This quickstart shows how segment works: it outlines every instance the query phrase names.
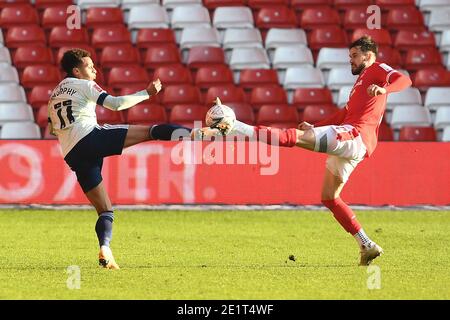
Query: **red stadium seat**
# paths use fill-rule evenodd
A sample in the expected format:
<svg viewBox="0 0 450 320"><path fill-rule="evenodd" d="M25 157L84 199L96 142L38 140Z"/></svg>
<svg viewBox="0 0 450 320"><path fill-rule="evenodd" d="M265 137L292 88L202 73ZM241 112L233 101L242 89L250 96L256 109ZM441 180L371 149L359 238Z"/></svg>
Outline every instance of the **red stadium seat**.
<svg viewBox="0 0 450 320"><path fill-rule="evenodd" d="M299 122L299 116L296 108L292 106L286 105L263 105L259 110L257 118L257 125L271 126L274 124L279 124L284 123L288 127L292 127L296 128Z"/></svg>
<svg viewBox="0 0 450 320"><path fill-rule="evenodd" d="M49 85L40 85L34 86L28 96L28 101L31 105L33 108L37 108L44 104L47 104L50 98L50 96L52 92L55 87L55 85L51 84Z"/></svg>
<svg viewBox="0 0 450 320"><path fill-rule="evenodd" d="M135 85L140 84L144 89L150 81L147 73L144 68L139 65L128 65L130 66L117 67L113 67L110 71L108 79L108 85L114 89L118 89L130 85Z"/></svg>
<svg viewBox="0 0 450 320"><path fill-rule="evenodd" d="M168 121L166 111L164 107L158 104L141 103L128 110L127 123L131 124L144 125L148 125L150 126L156 124L165 123Z"/></svg>
<svg viewBox="0 0 450 320"><path fill-rule="evenodd" d="M430 127L402 127L400 130L399 141L436 141L436 133L434 128Z"/></svg>
<svg viewBox="0 0 450 320"><path fill-rule="evenodd" d="M238 120L248 124L253 125L255 122L255 117L254 112L250 104L242 102L230 102L232 103L227 103L228 106L233 109Z"/></svg>
<svg viewBox="0 0 450 320"><path fill-rule="evenodd" d="M169 122L179 124L187 127L194 128L194 121L201 121L204 127L204 121L208 108L202 105L198 104L177 104L172 108L170 113Z"/></svg>
<svg viewBox="0 0 450 320"><path fill-rule="evenodd" d="M26 46L24 47L17 48L13 58L14 64L18 69L22 69L29 65L44 64L54 64L53 52L49 48L41 46Z"/></svg>
<svg viewBox="0 0 450 320"><path fill-rule="evenodd" d="M343 27L347 30L352 30L360 28L366 28L367 26L367 20L369 16L369 14L367 14L367 5L362 5L364 6L359 6L349 7L345 12L343 20Z"/></svg>
<svg viewBox="0 0 450 320"><path fill-rule="evenodd" d="M91 43L94 48L99 49L103 48L106 46L110 45L127 44L131 44L131 36L126 26L122 25L112 25L110 26L104 26L94 29L91 40Z"/></svg>
<svg viewBox="0 0 450 320"><path fill-rule="evenodd" d="M293 101L293 105L295 105L299 110L303 110L307 105L322 104L332 104L333 100L332 95L330 90L326 88L299 88L294 91Z"/></svg>
<svg viewBox="0 0 450 320"><path fill-rule="evenodd" d="M340 18L338 13L335 9L328 7L322 7L320 8L309 8L305 9L301 15L300 20L300 27L306 30L311 30L321 26L330 25L340 26Z"/></svg>
<svg viewBox="0 0 450 320"><path fill-rule="evenodd" d="M45 129L48 125L48 105L46 104L42 104L36 109L38 109L36 117L36 122L38 126L42 129Z"/></svg>
<svg viewBox="0 0 450 320"><path fill-rule="evenodd" d="M14 26L35 25L39 23L39 20L37 12L34 7L28 4L17 4L19 5L7 7L2 10L0 16L0 26L3 30Z"/></svg>
<svg viewBox="0 0 450 320"><path fill-rule="evenodd" d="M329 117L339 110L333 105L327 104L323 104L325 105L309 105L304 108L303 117L303 121L305 121L309 123L314 124Z"/></svg>
<svg viewBox="0 0 450 320"><path fill-rule="evenodd" d="M6 44L9 49L15 48L23 46L35 46L37 45L42 46L46 46L46 37L44 32L39 26L35 25L28 25L24 26L18 26L9 28L6 35Z"/></svg>
<svg viewBox="0 0 450 320"><path fill-rule="evenodd" d="M105 26L109 26L118 24L119 25L123 25L124 22L122 10L121 8L104 8L95 7L91 8L88 8L86 14L86 20L85 25L88 29L92 29Z"/></svg>
<svg viewBox="0 0 450 320"><path fill-rule="evenodd" d="M66 8L70 5L73 5L73 0L35 0L35 7L39 10L44 10L47 8L54 7L58 7L65 6Z"/></svg>
<svg viewBox="0 0 450 320"><path fill-rule="evenodd" d="M17 0L13 1L9 0L0 0L0 8L3 8L13 6L29 4L31 2L28 0Z"/></svg>
<svg viewBox="0 0 450 320"><path fill-rule="evenodd" d="M271 86L279 86L279 81L277 72L273 69L244 69L240 71L239 82L239 86L246 90L256 88L254 87Z"/></svg>
<svg viewBox="0 0 450 320"><path fill-rule="evenodd" d="M204 6L210 10L216 9L217 7L236 6L245 6L246 4L246 0L204 0L203 3Z"/></svg>
<svg viewBox="0 0 450 320"><path fill-rule="evenodd" d="M327 26L319 26L315 28L310 32L309 37L308 44L311 50L317 51L324 47L335 48L340 48L347 47L348 43L347 36L345 32L341 27L333 25Z"/></svg>
<svg viewBox="0 0 450 320"><path fill-rule="evenodd" d="M215 98L219 97L221 101L225 104L232 102L245 102L245 95L243 89L232 85L224 85L218 86L210 87L207 92L204 101L205 105L210 105Z"/></svg>
<svg viewBox="0 0 450 320"><path fill-rule="evenodd" d="M145 54L144 63L145 68L153 70L160 66L165 65L176 64L180 64L181 62L180 52L175 44L165 44L161 45L156 45L149 48Z"/></svg>
<svg viewBox="0 0 450 320"><path fill-rule="evenodd" d="M167 85L190 84L192 83L191 75L189 71L184 65L178 64L179 65L174 65L162 66L156 69L153 75L153 79L160 79L163 84Z"/></svg>
<svg viewBox="0 0 450 320"><path fill-rule="evenodd" d="M395 69L399 69L401 66L402 61L400 53L398 50L388 46L380 46L378 49L378 53L377 60L378 62L385 63Z"/></svg>
<svg viewBox="0 0 450 320"><path fill-rule="evenodd" d="M438 49L434 47L419 47L417 48L408 50L404 62L404 68L410 71L416 71L424 68L442 66L442 59L440 53Z"/></svg>
<svg viewBox="0 0 450 320"><path fill-rule="evenodd" d="M375 5L376 5L382 8L382 10L388 10L396 8L402 8L406 7L415 6L416 5L415 0L375 0Z"/></svg>
<svg viewBox="0 0 450 320"><path fill-rule="evenodd" d="M149 28L139 29L137 34L136 45L139 49L149 48L155 45L164 44L170 43L175 44L176 40L174 31L171 29Z"/></svg>
<svg viewBox="0 0 450 320"><path fill-rule="evenodd" d="M57 53L56 56L56 62L59 66L59 64L65 52L69 50L74 48L78 48L83 49L89 52L94 63L96 63L98 62L98 58L95 49L90 46L86 44L78 44L74 46L64 46L59 48Z"/></svg>
<svg viewBox="0 0 450 320"><path fill-rule="evenodd" d="M419 47L436 47L436 42L435 37L433 32L426 31L422 32L418 32L409 30L401 30L396 34L394 45L397 49L401 51L405 51Z"/></svg>
<svg viewBox="0 0 450 320"><path fill-rule="evenodd" d="M106 108L105 107L97 106L96 108L97 122L101 125L106 124L104 123L111 124L119 124L124 123L121 113L122 112L113 111Z"/></svg>
<svg viewBox="0 0 450 320"><path fill-rule="evenodd" d="M378 135L378 140L381 141L393 141L394 139L393 131L392 129L386 122L382 121L379 128Z"/></svg>
<svg viewBox="0 0 450 320"><path fill-rule="evenodd" d="M405 30L412 30L414 31L421 30L425 31L426 29L424 24L424 20L421 11L414 6L409 6L403 7L401 7L392 9L388 12L385 25L387 27L392 31Z"/></svg>
<svg viewBox="0 0 450 320"><path fill-rule="evenodd" d="M413 86L417 88L423 92L427 90L431 87L450 87L450 71L440 66L432 68L418 70L415 74L413 78Z"/></svg>
<svg viewBox="0 0 450 320"><path fill-rule="evenodd" d="M201 89L208 89L211 87L221 85L229 84L233 84L233 74L231 70L225 65L217 65L215 66L208 66L202 67L198 69L195 78L195 84Z"/></svg>
<svg viewBox="0 0 450 320"><path fill-rule="evenodd" d="M224 52L222 48L210 47L205 47L195 47L191 48L188 55L187 66L191 69L197 69L204 66L219 65L225 65L225 57Z"/></svg>
<svg viewBox="0 0 450 320"><path fill-rule="evenodd" d="M333 5L333 0L290 0L290 3L291 7L297 11L301 11L309 8L330 7Z"/></svg>
<svg viewBox="0 0 450 320"><path fill-rule="evenodd" d="M51 31L49 37L49 43L50 47L55 48L59 48L65 46L76 47L81 44L88 45L88 34L86 29L75 29L71 30L64 26L55 26Z"/></svg>
<svg viewBox="0 0 450 320"><path fill-rule="evenodd" d="M265 30L272 28L295 28L297 25L297 20L295 14L293 10L285 6L279 6L281 7L276 7L262 8L257 14L255 23L258 28Z"/></svg>
<svg viewBox="0 0 450 320"><path fill-rule="evenodd" d="M359 29L359 28L354 30L351 41L355 41L362 37L362 36L367 35L371 37L378 45L379 46L385 45L390 46L392 45L392 39L389 32L387 30L383 29L369 29L363 28Z"/></svg>
<svg viewBox="0 0 450 320"><path fill-rule="evenodd" d="M201 103L201 99L200 90L196 87L192 85L171 85L173 86L168 86L163 89L161 102L166 108L171 109L174 105L179 104L197 104Z"/></svg>
<svg viewBox="0 0 450 320"><path fill-rule="evenodd" d="M247 2L247 6L249 6L252 10L256 11L256 10L269 7L273 7L288 6L289 4L289 0L248 0Z"/></svg>
<svg viewBox="0 0 450 320"><path fill-rule="evenodd" d="M283 88L279 87L257 87L252 90L250 98L250 103L254 109L259 109L262 105L269 104L287 104L287 97L286 92Z"/></svg>
<svg viewBox="0 0 450 320"><path fill-rule="evenodd" d="M28 66L24 69L21 81L22 85L27 89L31 88L35 86L47 84L53 84L55 85L60 82L61 78L59 70L57 67L50 65L34 65L32 66Z"/></svg>
<svg viewBox="0 0 450 320"><path fill-rule="evenodd" d="M55 6L46 8L43 12L42 17L42 27L47 30L57 26L66 26L67 20L69 16L67 12L67 7L68 6L65 5L61 6Z"/></svg>
<svg viewBox="0 0 450 320"><path fill-rule="evenodd" d="M334 7L340 11L345 11L346 13L350 10L352 10L356 8L365 8L365 9L372 4L372 0L334 0Z"/></svg>
<svg viewBox="0 0 450 320"><path fill-rule="evenodd" d="M139 64L139 55L137 49L130 44L128 45L117 45L107 46L103 48L100 61L103 68L107 68L109 69L115 66L119 67L128 65L133 64Z"/></svg>

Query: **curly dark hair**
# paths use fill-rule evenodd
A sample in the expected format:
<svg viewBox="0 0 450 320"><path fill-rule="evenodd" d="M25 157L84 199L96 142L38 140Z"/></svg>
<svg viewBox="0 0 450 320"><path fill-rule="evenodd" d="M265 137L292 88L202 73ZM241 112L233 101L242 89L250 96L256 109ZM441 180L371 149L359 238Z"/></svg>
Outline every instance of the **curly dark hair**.
<svg viewBox="0 0 450 320"><path fill-rule="evenodd" d="M378 53L378 45L374 42L370 36L366 35L353 42L349 47L349 49L350 49L354 47L359 47L362 52L365 53L369 51L373 52L377 57Z"/></svg>
<svg viewBox="0 0 450 320"><path fill-rule="evenodd" d="M66 72L68 76L73 76L73 72L72 74L73 69L81 65L83 61L82 62L82 58L91 56L89 52L85 50L77 48L73 49L71 49L65 52L61 60L61 68Z"/></svg>

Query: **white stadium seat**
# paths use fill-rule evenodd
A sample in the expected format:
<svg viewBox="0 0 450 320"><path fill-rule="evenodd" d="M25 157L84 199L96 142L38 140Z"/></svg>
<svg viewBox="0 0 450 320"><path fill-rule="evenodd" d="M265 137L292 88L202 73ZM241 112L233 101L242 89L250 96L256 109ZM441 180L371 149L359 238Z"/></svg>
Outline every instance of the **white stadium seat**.
<svg viewBox="0 0 450 320"><path fill-rule="evenodd" d="M202 6L194 5L190 5L188 6L179 6L174 8L171 19L171 27L174 29L183 29L187 27L193 27L206 28L211 27L210 17L207 8Z"/></svg>
<svg viewBox="0 0 450 320"><path fill-rule="evenodd" d="M394 105L395 106L400 105L422 105L422 100L420 92L417 88L410 87L406 89L399 92L392 93L388 94L387 99L387 109L392 109Z"/></svg>
<svg viewBox="0 0 450 320"><path fill-rule="evenodd" d="M440 51L443 52L450 52L450 29L448 29L443 32L441 36L440 47Z"/></svg>
<svg viewBox="0 0 450 320"><path fill-rule="evenodd" d="M0 45L0 63L6 63L11 64L11 56L9 51L8 48L4 47Z"/></svg>
<svg viewBox="0 0 450 320"><path fill-rule="evenodd" d="M450 87L432 87L430 88L429 88L426 94L425 101L424 105L431 110L435 110L440 107L443 106L450 106Z"/></svg>
<svg viewBox="0 0 450 320"><path fill-rule="evenodd" d="M202 0L162 0L161 4L167 9L172 10L176 7L181 6L186 6L197 5L201 6L202 4Z"/></svg>
<svg viewBox="0 0 450 320"><path fill-rule="evenodd" d="M215 28L190 27L183 29L180 41L180 47L182 50L190 48L196 46L205 46L220 47L219 35Z"/></svg>
<svg viewBox="0 0 450 320"><path fill-rule="evenodd" d="M450 126L446 126L448 127L445 127L443 133L441 141L446 142L450 142Z"/></svg>
<svg viewBox="0 0 450 320"><path fill-rule="evenodd" d="M354 86L343 86L345 87L341 87L338 94L337 105L340 107L344 106L348 101L349 100L349 96L353 87Z"/></svg>
<svg viewBox="0 0 450 320"><path fill-rule="evenodd" d="M169 28L169 19L168 15L166 11L162 6L155 4L149 4L151 5L134 6L131 8L128 19L128 28L131 30L135 29L150 28Z"/></svg>
<svg viewBox="0 0 450 320"><path fill-rule="evenodd" d="M122 0L122 2L121 6L123 10L129 10L134 7L151 4L160 4L160 1L158 0Z"/></svg>
<svg viewBox="0 0 450 320"><path fill-rule="evenodd" d="M325 83L322 72L318 68L304 67L287 68L283 83L283 87L288 90L292 90L298 88L305 88L324 87Z"/></svg>
<svg viewBox="0 0 450 320"><path fill-rule="evenodd" d="M0 102L0 125L9 122L30 121L34 121L34 117L33 112L31 106L25 103L15 103L1 104Z"/></svg>
<svg viewBox="0 0 450 320"><path fill-rule="evenodd" d="M116 7L120 6L121 0L77 0L78 7L79 6L80 6L82 10L86 9L89 7Z"/></svg>
<svg viewBox="0 0 450 320"><path fill-rule="evenodd" d="M319 52L317 59L317 67L323 70L326 69L331 69L337 67L348 67L349 63L349 56L348 49L336 48L322 48Z"/></svg>
<svg viewBox="0 0 450 320"><path fill-rule="evenodd" d="M292 67L299 67L304 65L308 65L312 67L314 62L312 54L310 49L304 46L290 46L286 47L278 47L275 51L273 59L273 65L274 69L286 69Z"/></svg>
<svg viewBox="0 0 450 320"><path fill-rule="evenodd" d="M270 69L270 63L267 54L265 50L261 48L235 48L232 52L229 64L231 69L235 70L250 69Z"/></svg>
<svg viewBox="0 0 450 320"><path fill-rule="evenodd" d="M434 123L434 127L437 129L444 129L444 127L449 126L450 126L450 103L448 107L442 107L437 110L435 117Z"/></svg>
<svg viewBox="0 0 450 320"><path fill-rule="evenodd" d="M284 47L292 45L295 46L307 46L307 39L305 31L302 29L287 29L273 28L268 31L265 41L265 46L267 50L274 49L278 47Z"/></svg>
<svg viewBox="0 0 450 320"><path fill-rule="evenodd" d="M3 125L0 130L0 139L41 139L41 134L39 128L36 123L32 122L10 122Z"/></svg>
<svg viewBox="0 0 450 320"><path fill-rule="evenodd" d="M394 129L399 129L404 126L420 126L427 127L432 124L430 112L427 108L419 106L398 106L393 109L392 117L390 121L391 127Z"/></svg>
<svg viewBox="0 0 450 320"><path fill-rule="evenodd" d="M8 63L0 63L0 83L14 83L18 84L19 82L19 78L18 73L15 67L12 66Z"/></svg>
<svg viewBox="0 0 450 320"><path fill-rule="evenodd" d="M450 6L450 0L420 0L419 3L419 7L421 11L431 11L435 9L442 9Z"/></svg>
<svg viewBox="0 0 450 320"><path fill-rule="evenodd" d="M236 28L254 28L254 22L252 13L249 7L218 7L214 13L213 24L217 29Z"/></svg>
<svg viewBox="0 0 450 320"><path fill-rule="evenodd" d="M358 77L352 74L351 71L350 67L341 67L339 68L333 68L329 73L327 81L327 86L328 86L330 90L339 90L341 87L346 86L353 86Z"/></svg>
<svg viewBox="0 0 450 320"><path fill-rule="evenodd" d="M447 8L436 9L432 11L431 11L429 19L428 26L431 31L443 31L447 29L450 29L450 7L445 7Z"/></svg>
<svg viewBox="0 0 450 320"><path fill-rule="evenodd" d="M26 102L27 100L23 87L16 84L0 84L0 103L5 102L9 103L18 102Z"/></svg>
<svg viewBox="0 0 450 320"><path fill-rule="evenodd" d="M252 47L263 48L262 42L262 38L259 29L254 28L250 29L240 29L230 28L225 30L223 41L223 49L227 50L240 47L240 48L247 47Z"/></svg>

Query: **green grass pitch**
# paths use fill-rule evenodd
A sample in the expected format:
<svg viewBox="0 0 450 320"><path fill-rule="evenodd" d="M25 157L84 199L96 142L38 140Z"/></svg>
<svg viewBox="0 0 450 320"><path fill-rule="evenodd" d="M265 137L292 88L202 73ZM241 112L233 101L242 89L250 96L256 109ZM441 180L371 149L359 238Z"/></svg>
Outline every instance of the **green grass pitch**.
<svg viewBox="0 0 450 320"><path fill-rule="evenodd" d="M355 240L342 229L327 211L116 211L112 247L115 257L122 269L114 271L101 269L98 265L98 247L94 229L96 214L91 211L0 210L0 299L222 299L268 299L279 300L302 299L450 299L450 211L361 211L356 214L368 234L385 249L385 254L374 261L372 269L357 266L359 252ZM80 271L80 289L69 289L67 267L77 265ZM296 261L289 260L289 255L295 255Z"/></svg>

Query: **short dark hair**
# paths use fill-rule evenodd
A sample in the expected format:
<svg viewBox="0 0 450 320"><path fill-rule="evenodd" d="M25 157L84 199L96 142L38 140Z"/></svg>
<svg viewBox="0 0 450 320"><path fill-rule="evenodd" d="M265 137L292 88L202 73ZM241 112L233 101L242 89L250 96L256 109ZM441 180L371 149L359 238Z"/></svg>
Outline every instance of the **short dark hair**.
<svg viewBox="0 0 450 320"><path fill-rule="evenodd" d="M353 42L349 47L349 49L350 49L354 47L359 47L362 52L365 53L369 51L373 52L377 57L378 53L378 45L374 42L370 36L366 35Z"/></svg>
<svg viewBox="0 0 450 320"><path fill-rule="evenodd" d="M89 52L85 50L77 48L73 49L71 49L65 52L61 60L61 68L66 72L68 76L73 76L72 72L73 68L75 68L81 65L83 61L82 62L82 58L91 56Z"/></svg>

